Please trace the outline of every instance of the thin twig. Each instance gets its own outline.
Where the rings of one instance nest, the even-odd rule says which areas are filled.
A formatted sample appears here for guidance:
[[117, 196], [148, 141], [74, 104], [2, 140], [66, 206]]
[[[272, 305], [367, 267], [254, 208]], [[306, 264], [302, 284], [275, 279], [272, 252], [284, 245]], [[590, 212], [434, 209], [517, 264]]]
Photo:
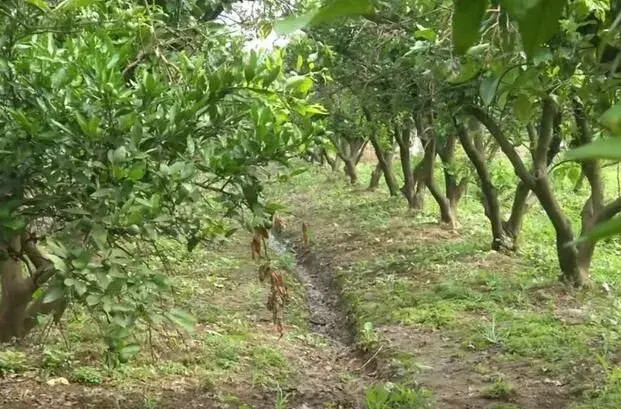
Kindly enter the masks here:
[[376, 352], [363, 364], [360, 368], [356, 369], [356, 372], [362, 371], [381, 351], [383, 349], [383, 345], [380, 345], [380, 346]]

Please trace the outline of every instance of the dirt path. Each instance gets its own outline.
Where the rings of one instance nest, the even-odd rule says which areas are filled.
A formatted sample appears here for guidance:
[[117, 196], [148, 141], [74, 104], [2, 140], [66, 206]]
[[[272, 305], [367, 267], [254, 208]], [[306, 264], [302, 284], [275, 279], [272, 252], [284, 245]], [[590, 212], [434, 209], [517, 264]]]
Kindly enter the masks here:
[[[337, 347], [348, 348], [353, 343], [353, 334], [350, 327], [340, 292], [331, 271], [326, 271], [321, 263], [311, 251], [300, 246], [296, 246], [296, 264], [293, 270], [295, 277], [305, 287], [307, 305], [309, 312], [309, 323], [312, 331], [325, 337], [326, 340]], [[295, 248], [293, 244], [285, 238], [275, 238], [271, 235], [270, 245], [278, 255]]]
[[[307, 306], [309, 314], [309, 327], [312, 332], [321, 336], [326, 342], [328, 346], [321, 357], [315, 355], [315, 364], [305, 370], [308, 380], [307, 395], [320, 395], [318, 400], [316, 396], [300, 404], [299, 409], [324, 409], [328, 403], [338, 401], [341, 408], [363, 408], [364, 389], [377, 381], [366, 369], [367, 360], [354, 345], [354, 332], [348, 319], [347, 310], [333, 272], [309, 249], [299, 243], [295, 243], [290, 238], [280, 237], [276, 238], [270, 237], [270, 246], [278, 255], [290, 251], [295, 251], [296, 262], [292, 272], [305, 289]], [[344, 375], [352, 378], [347, 382], [343, 381]]]

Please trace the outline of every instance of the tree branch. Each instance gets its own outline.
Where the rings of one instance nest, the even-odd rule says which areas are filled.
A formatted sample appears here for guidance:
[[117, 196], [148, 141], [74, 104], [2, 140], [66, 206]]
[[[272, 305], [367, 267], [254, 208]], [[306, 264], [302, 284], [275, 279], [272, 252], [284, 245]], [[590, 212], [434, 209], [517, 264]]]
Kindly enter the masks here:
[[548, 151], [554, 135], [554, 124], [557, 111], [557, 105], [551, 97], [547, 96], [543, 100], [542, 115], [538, 137], [533, 157], [535, 171], [538, 177], [547, 174], [547, 163]]
[[465, 108], [466, 112], [471, 115], [484, 125], [500, 146], [502, 150], [511, 162], [518, 176], [526, 183], [531, 186], [535, 183], [532, 176], [528, 171], [519, 155], [507, 137], [497, 123], [488, 113], [478, 106], [472, 105]]
[[601, 211], [596, 215], [595, 220], [595, 224], [603, 222], [613, 217], [621, 211], [621, 197], [618, 198], [611, 202], [607, 205], [603, 207]]

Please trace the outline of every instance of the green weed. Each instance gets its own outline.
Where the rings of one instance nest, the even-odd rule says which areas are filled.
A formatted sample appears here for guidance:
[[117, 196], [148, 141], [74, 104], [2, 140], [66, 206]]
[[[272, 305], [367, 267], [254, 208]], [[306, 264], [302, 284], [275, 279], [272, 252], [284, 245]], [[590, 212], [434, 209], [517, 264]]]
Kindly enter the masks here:
[[0, 351], [0, 375], [4, 375], [12, 373], [19, 373], [24, 371], [29, 368], [28, 362], [28, 356], [24, 352], [8, 349], [4, 351]]
[[486, 389], [482, 394], [483, 397], [490, 399], [507, 399], [511, 397], [515, 392], [512, 386], [505, 381], [503, 377], [498, 377], [492, 386]]
[[74, 368], [72, 372], [71, 377], [71, 382], [89, 385], [100, 385], [103, 381], [103, 376], [101, 372], [97, 367], [89, 366], [82, 366]]
[[358, 343], [360, 348], [364, 351], [371, 351], [377, 348], [379, 344], [380, 340], [380, 336], [374, 328], [373, 323], [369, 321], [364, 323], [359, 331], [359, 339]]
[[593, 392], [580, 403], [577, 403], [571, 406], [571, 409], [616, 409], [621, 407], [621, 368], [617, 368], [609, 370], [606, 384], [600, 389]]
[[432, 396], [430, 392], [424, 389], [415, 389], [401, 384], [385, 383], [387, 384], [373, 386], [367, 390], [365, 397], [365, 409], [424, 409], [433, 407]]

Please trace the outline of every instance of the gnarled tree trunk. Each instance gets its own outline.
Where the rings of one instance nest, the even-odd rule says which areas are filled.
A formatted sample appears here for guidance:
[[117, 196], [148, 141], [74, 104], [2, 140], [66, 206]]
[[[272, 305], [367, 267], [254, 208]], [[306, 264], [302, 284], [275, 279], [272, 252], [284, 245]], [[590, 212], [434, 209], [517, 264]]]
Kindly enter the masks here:
[[418, 134], [419, 134], [424, 145], [423, 170], [425, 184], [438, 205], [440, 210], [440, 219], [442, 223], [450, 224], [451, 228], [455, 228], [457, 223], [451, 202], [442, 192], [435, 180], [434, 175], [435, 160], [437, 152], [436, 149], [436, 138], [432, 131], [428, 132], [425, 131], [422, 115], [418, 115], [415, 119]]
[[375, 134], [370, 137], [370, 141], [373, 147], [379, 163], [379, 166], [382, 170], [386, 184], [389, 190], [391, 196], [396, 196], [398, 193], [398, 189], [395, 175], [393, 170], [392, 159], [394, 146], [384, 151], [381, 146], [376, 134]]
[[[531, 151], [533, 158], [533, 170], [529, 172], [509, 140], [495, 121], [483, 110], [477, 107], [472, 107], [468, 110], [487, 127], [511, 162], [520, 179], [534, 192], [555, 229], [557, 254], [561, 273], [561, 279], [575, 286], [582, 286], [588, 279], [588, 274], [594, 250], [594, 243], [584, 242], [576, 244], [571, 222], [565, 215], [551, 188], [548, 177], [548, 162], [558, 148], [554, 136], [555, 132], [560, 132], [559, 110], [554, 100], [550, 97], [544, 97], [542, 107], [542, 115], [538, 134], [536, 138], [531, 137], [532, 142]], [[588, 233], [594, 226], [613, 217], [621, 211], [621, 196], [604, 206], [603, 184], [601, 178], [601, 167], [598, 160], [583, 160], [581, 166], [586, 178], [591, 186], [591, 195], [584, 205], [582, 213], [582, 233]], [[584, 107], [579, 100], [573, 99], [574, 116], [578, 130], [577, 147], [593, 140]]]
[[399, 152], [402, 171], [404, 179], [404, 184], [400, 190], [406, 199], [410, 208], [416, 208], [417, 204], [415, 201], [415, 189], [416, 183], [414, 170], [412, 164], [410, 150], [411, 143], [410, 130], [406, 127], [402, 128], [398, 126], [395, 126], [394, 135], [395, 133], [395, 139], [399, 147]]
[[513, 241], [506, 235], [501, 216], [501, 210], [496, 189], [492, 181], [491, 176], [487, 167], [484, 153], [476, 147], [474, 142], [471, 136], [462, 124], [455, 122], [459, 139], [466, 154], [472, 163], [479, 178], [480, 187], [483, 195], [482, 201], [486, 215], [490, 222], [493, 238], [491, 248], [496, 251], [506, 249], [513, 249]]
[[378, 162], [371, 174], [370, 182], [369, 183], [368, 190], [376, 190], [379, 186], [379, 182], [383, 174], [382, 168], [380, 163]]
[[[44, 258], [28, 234], [13, 236], [0, 245], [0, 278], [2, 285], [2, 297], [0, 301], [0, 342], [7, 342], [14, 338], [21, 339], [36, 325], [36, 315], [54, 312], [58, 313], [59, 303], [43, 304], [41, 300], [33, 302], [32, 298], [35, 291], [52, 277], [54, 271], [50, 262]], [[22, 270], [23, 263], [31, 262], [35, 269], [28, 277]]]

